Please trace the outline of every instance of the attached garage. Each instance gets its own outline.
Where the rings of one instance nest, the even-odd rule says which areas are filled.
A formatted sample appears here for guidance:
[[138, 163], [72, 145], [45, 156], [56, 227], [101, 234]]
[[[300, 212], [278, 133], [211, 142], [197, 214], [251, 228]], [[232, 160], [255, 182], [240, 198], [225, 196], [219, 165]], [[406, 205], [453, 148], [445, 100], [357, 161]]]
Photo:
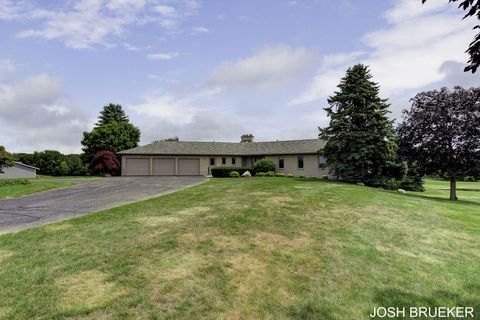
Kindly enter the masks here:
[[181, 158], [179, 159], [178, 160], [178, 175], [200, 175], [200, 160], [198, 159], [185, 158]]
[[153, 163], [152, 161], [153, 167], [152, 174], [156, 176], [162, 176], [175, 175], [175, 158], [153, 158]]
[[132, 158], [126, 157], [125, 175], [130, 176], [141, 176], [150, 175], [150, 158]]

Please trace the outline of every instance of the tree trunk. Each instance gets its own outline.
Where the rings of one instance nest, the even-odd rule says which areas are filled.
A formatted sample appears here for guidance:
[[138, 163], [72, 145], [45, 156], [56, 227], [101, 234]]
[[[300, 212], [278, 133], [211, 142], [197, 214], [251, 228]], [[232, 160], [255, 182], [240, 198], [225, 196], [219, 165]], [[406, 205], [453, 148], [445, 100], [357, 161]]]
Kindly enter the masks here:
[[450, 180], [450, 200], [456, 201], [457, 200], [458, 200], [456, 192], [456, 180], [453, 176]]

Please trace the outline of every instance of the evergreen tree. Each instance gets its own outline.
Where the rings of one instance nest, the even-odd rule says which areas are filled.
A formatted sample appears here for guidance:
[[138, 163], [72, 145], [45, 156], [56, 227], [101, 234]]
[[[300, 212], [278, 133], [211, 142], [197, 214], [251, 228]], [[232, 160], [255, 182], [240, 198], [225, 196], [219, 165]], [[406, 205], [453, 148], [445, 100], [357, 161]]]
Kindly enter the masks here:
[[334, 175], [343, 180], [354, 182], [362, 182], [368, 185], [379, 185], [389, 178], [387, 172], [389, 167], [395, 166], [395, 155], [397, 148], [396, 139], [393, 128], [393, 121], [387, 117], [389, 104], [386, 99], [379, 98], [379, 86], [371, 80], [371, 76], [368, 67], [361, 64], [357, 64], [347, 70], [346, 74], [338, 86], [338, 90], [328, 100], [330, 107], [325, 108], [330, 119], [329, 126], [320, 130], [320, 138], [327, 140], [324, 152], [328, 164]]
[[110, 104], [106, 105], [100, 113], [99, 119], [96, 125], [99, 126], [106, 124], [107, 124], [113, 121], [120, 122], [129, 122], [129, 118], [128, 117], [125, 113], [122, 106], [118, 104], [114, 104], [110, 103]]

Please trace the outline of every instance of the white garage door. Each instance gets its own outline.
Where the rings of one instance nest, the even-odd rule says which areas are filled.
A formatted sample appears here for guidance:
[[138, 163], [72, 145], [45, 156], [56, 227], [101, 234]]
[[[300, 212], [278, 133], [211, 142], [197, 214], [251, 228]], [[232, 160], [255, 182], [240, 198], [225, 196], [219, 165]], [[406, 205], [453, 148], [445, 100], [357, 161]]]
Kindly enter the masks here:
[[147, 175], [147, 177], [150, 173], [149, 166], [150, 168], [150, 159], [148, 158], [127, 158], [126, 161], [126, 167], [125, 174], [129, 176], [142, 176]]
[[154, 158], [153, 161], [153, 175], [175, 175], [175, 159], [173, 158]]
[[178, 174], [181, 175], [200, 175], [200, 163], [199, 159], [178, 159], [178, 166], [179, 166], [178, 170]]

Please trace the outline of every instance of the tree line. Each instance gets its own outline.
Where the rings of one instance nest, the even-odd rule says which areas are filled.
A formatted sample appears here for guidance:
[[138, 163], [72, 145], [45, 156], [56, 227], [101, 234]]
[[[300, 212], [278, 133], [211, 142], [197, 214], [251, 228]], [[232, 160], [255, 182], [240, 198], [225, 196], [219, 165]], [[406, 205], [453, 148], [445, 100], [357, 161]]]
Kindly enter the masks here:
[[20, 153], [12, 154], [6, 151], [4, 147], [0, 145], [0, 173], [2, 172], [2, 168], [12, 166], [17, 161], [39, 168], [39, 173], [44, 175], [61, 176], [72, 175], [72, 176], [95, 175], [119, 175], [121, 167], [120, 160], [116, 154], [117, 152], [138, 146], [140, 138], [140, 130], [131, 123], [122, 106], [118, 104], [112, 104], [110, 103], [103, 108], [92, 131], [83, 133], [83, 139], [81, 140], [83, 154], [64, 154], [55, 150], [47, 150], [31, 153]]

